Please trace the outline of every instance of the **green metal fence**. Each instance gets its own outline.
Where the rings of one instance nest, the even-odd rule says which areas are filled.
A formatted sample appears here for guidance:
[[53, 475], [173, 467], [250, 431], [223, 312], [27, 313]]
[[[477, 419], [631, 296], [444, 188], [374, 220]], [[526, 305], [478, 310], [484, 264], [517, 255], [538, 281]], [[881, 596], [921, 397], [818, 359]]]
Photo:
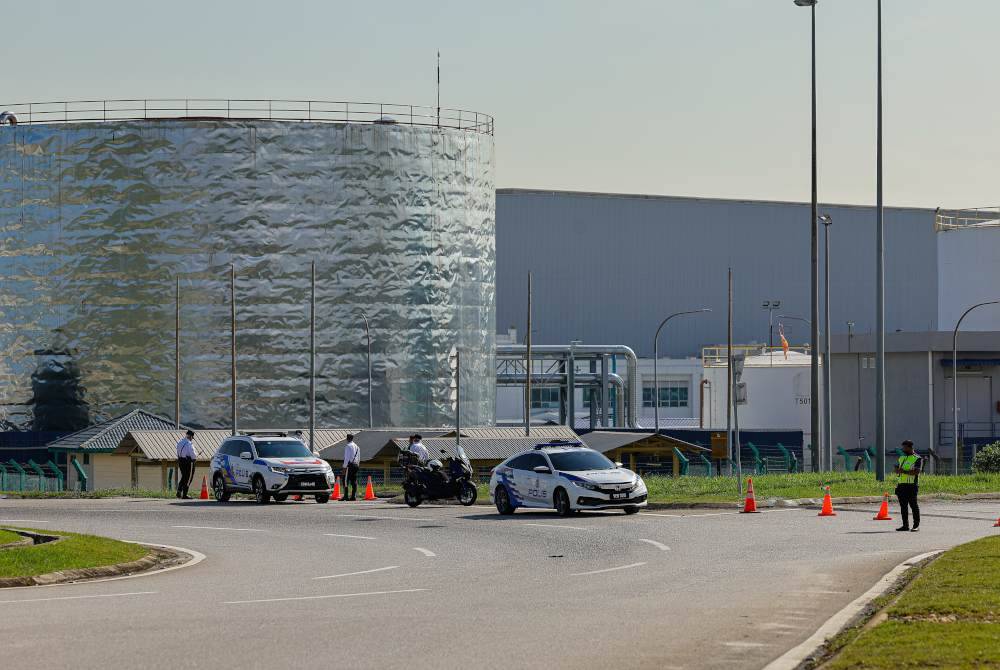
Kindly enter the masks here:
[[6, 462], [0, 462], [0, 491], [17, 492], [60, 492], [65, 490], [65, 480], [63, 474], [56, 464], [50, 460], [42, 465], [30, 459], [22, 464], [12, 459]]

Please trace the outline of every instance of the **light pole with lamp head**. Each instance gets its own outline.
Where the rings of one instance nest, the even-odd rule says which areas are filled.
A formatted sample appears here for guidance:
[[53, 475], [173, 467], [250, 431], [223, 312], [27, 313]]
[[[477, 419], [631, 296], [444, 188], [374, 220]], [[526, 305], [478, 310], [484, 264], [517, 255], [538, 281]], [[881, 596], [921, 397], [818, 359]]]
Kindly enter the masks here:
[[826, 214], [819, 216], [819, 222], [824, 225], [824, 322], [826, 330], [824, 336], [823, 408], [823, 438], [825, 462], [824, 466], [833, 471], [832, 423], [832, 400], [831, 381], [832, 369], [831, 346], [830, 295], [830, 237], [829, 232], [833, 221], [831, 215]]
[[658, 375], [657, 365], [658, 357], [658, 339], [661, 331], [668, 321], [678, 316], [692, 314], [711, 312], [711, 308], [704, 308], [696, 310], [691, 310], [674, 313], [662, 320], [657, 329], [654, 336], [654, 357], [653, 361], [654, 367], [654, 396], [653, 400], [654, 410], [654, 421], [656, 434], [659, 430], [659, 419], [658, 414], [659, 398]]
[[1000, 300], [996, 300], [978, 303], [966, 309], [957, 322], [953, 332], [953, 353], [952, 362], [953, 384], [953, 441], [955, 450], [953, 460], [953, 474], [958, 475], [960, 471], [958, 467], [960, 452], [958, 421], [957, 413], [958, 411], [958, 404], [957, 395], [958, 387], [957, 380], [958, 376], [957, 363], [957, 339], [960, 325], [966, 316], [975, 309], [982, 306], [994, 304], [1000, 304]]

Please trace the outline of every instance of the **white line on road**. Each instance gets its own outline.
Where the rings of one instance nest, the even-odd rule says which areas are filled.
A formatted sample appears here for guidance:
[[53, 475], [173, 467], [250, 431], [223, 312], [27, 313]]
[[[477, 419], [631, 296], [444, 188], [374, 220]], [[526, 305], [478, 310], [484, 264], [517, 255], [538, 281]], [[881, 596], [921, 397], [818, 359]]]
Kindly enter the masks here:
[[365, 518], [387, 520], [419, 521], [424, 522], [434, 521], [436, 519], [426, 518], [421, 518], [397, 516], [379, 516], [364, 514], [335, 514], [336, 517], [355, 518]]
[[[691, 514], [671, 514], [648, 512], [640, 512], [640, 515], [645, 516], [667, 517], [676, 518], [693, 518], [718, 516], [737, 515], [743, 513], [738, 511], [730, 512], [705, 513]], [[796, 508], [789, 508], [785, 509], [781, 509], [759, 510], [760, 513], [777, 513], [782, 512], [801, 511]]]
[[388, 566], [379, 568], [362, 571], [317, 577], [313, 578], [314, 580], [329, 579], [366, 574], [381, 572], [398, 568], [400, 566]]
[[669, 547], [659, 542], [649, 539], [639, 539], [639, 541], [649, 544], [657, 548], [662, 551], [669, 551], [670, 549]]
[[260, 529], [240, 528], [218, 527], [190, 526], [192, 525], [175, 525], [171, 528], [192, 529], [198, 529], [213, 530], [228, 531], [251, 532], [266, 532]]
[[725, 642], [724, 645], [726, 646], [740, 648], [758, 648], [767, 646], [771, 646], [769, 644], [756, 642]]
[[581, 576], [598, 574], [627, 569], [638, 567], [645, 565], [645, 562], [640, 562], [627, 565], [603, 569], [580, 573], [574, 573], [569, 576]]
[[346, 538], [355, 539], [371, 540], [375, 540], [376, 538], [368, 536], [360, 536], [354, 535], [338, 534], [326, 533], [325, 536]]
[[312, 600], [338, 598], [343, 598], [380, 595], [411, 593], [428, 591], [428, 589], [417, 588], [419, 589], [411, 589], [371, 592], [361, 593], [339, 594], [312, 596], [265, 599], [241, 601], [230, 601], [224, 602], [221, 604], [242, 604], [263, 603]]
[[413, 549], [419, 552], [428, 557], [435, 557], [436, 555], [435, 553], [427, 549], [419, 547], [414, 547]]
[[56, 601], [74, 600], [81, 599], [106, 598], [133, 596], [155, 594], [159, 592], [131, 592], [127, 593], [107, 594], [100, 594], [56, 597], [44, 598], [0, 601], [0, 604], [29, 603], [33, 602]]
[[522, 523], [521, 525], [527, 526], [531, 526], [549, 528], [567, 529], [574, 530], [586, 531], [590, 529], [580, 527], [565, 525], [554, 524], [532, 523]]

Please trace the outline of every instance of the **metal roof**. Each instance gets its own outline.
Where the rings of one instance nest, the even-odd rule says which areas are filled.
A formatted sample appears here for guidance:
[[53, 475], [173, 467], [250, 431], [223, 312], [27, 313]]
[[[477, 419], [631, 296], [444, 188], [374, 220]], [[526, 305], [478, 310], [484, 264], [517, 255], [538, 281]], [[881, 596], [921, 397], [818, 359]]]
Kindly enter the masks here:
[[443, 435], [447, 431], [440, 429], [410, 428], [395, 428], [391, 429], [368, 429], [353, 431], [343, 430], [344, 435], [330, 445], [320, 450], [318, 455], [325, 460], [332, 461], [343, 461], [346, 434], [353, 432], [354, 436], [354, 442], [359, 446], [361, 462], [371, 460], [385, 447], [396, 439], [401, 439], [405, 442], [411, 434], [419, 434], [424, 438], [431, 438]]
[[[586, 433], [584, 437], [588, 446], [603, 453], [632, 444], [658, 435], [656, 433], [648, 432], [602, 431], [594, 431]], [[668, 435], [660, 433], [658, 437], [670, 446], [682, 446], [686, 451], [707, 452], [711, 449]]]
[[[483, 460], [500, 461], [519, 453], [533, 449], [537, 445], [545, 443], [549, 438], [533, 436], [527, 437], [522, 436], [518, 437], [494, 438], [463, 438], [460, 443], [470, 460]], [[448, 453], [454, 453], [455, 441], [452, 437], [426, 439], [422, 441], [424, 445], [432, 455], [437, 454], [443, 449]], [[408, 446], [406, 439], [395, 439], [393, 444], [403, 451]], [[580, 442], [587, 446], [582, 439], [574, 435], [572, 439]]]
[[[184, 435], [184, 430], [135, 430], [128, 433], [129, 440], [123, 439], [117, 451], [119, 453], [130, 453], [135, 449], [141, 451], [144, 457], [153, 460], [176, 460], [176, 445]], [[197, 430], [194, 442], [197, 460], [210, 460], [221, 443], [232, 435], [231, 429], [223, 430]], [[351, 431], [344, 429], [316, 429], [315, 434], [315, 444], [321, 449], [342, 440]], [[295, 430], [280, 430], [291, 435]], [[253, 430], [247, 432], [269, 432], [264, 430]], [[308, 443], [308, 432], [304, 431], [307, 445]]]
[[[463, 428], [461, 432], [463, 438], [482, 439], [500, 439], [525, 437], [523, 426], [497, 427]], [[577, 434], [572, 428], [563, 425], [555, 426], [532, 426], [530, 438], [543, 440], [564, 439], [574, 440], [578, 438]], [[446, 432], [442, 437], [454, 437], [455, 431]]]
[[175, 430], [174, 422], [141, 409], [137, 409], [127, 413], [61, 438], [47, 445], [49, 450], [98, 453], [115, 451], [126, 434], [134, 430], [166, 429]]

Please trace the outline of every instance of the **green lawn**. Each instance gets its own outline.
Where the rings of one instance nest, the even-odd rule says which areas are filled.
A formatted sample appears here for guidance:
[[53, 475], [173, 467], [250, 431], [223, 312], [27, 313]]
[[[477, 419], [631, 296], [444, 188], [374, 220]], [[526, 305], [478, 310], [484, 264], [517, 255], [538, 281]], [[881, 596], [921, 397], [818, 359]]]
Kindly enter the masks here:
[[828, 666], [833, 670], [848, 670], [906, 668], [1000, 668], [1000, 580], [1000, 536], [991, 536], [950, 550], [926, 567], [887, 611], [888, 619], [857, 637]]
[[134, 561], [147, 556], [148, 550], [142, 546], [94, 536], [47, 530], [35, 530], [39, 533], [65, 536], [67, 540], [0, 551], [0, 578], [38, 575], [61, 570], [96, 567]]
[[0, 529], [0, 545], [2, 545], [19, 542], [22, 538], [22, 536], [7, 530]]

